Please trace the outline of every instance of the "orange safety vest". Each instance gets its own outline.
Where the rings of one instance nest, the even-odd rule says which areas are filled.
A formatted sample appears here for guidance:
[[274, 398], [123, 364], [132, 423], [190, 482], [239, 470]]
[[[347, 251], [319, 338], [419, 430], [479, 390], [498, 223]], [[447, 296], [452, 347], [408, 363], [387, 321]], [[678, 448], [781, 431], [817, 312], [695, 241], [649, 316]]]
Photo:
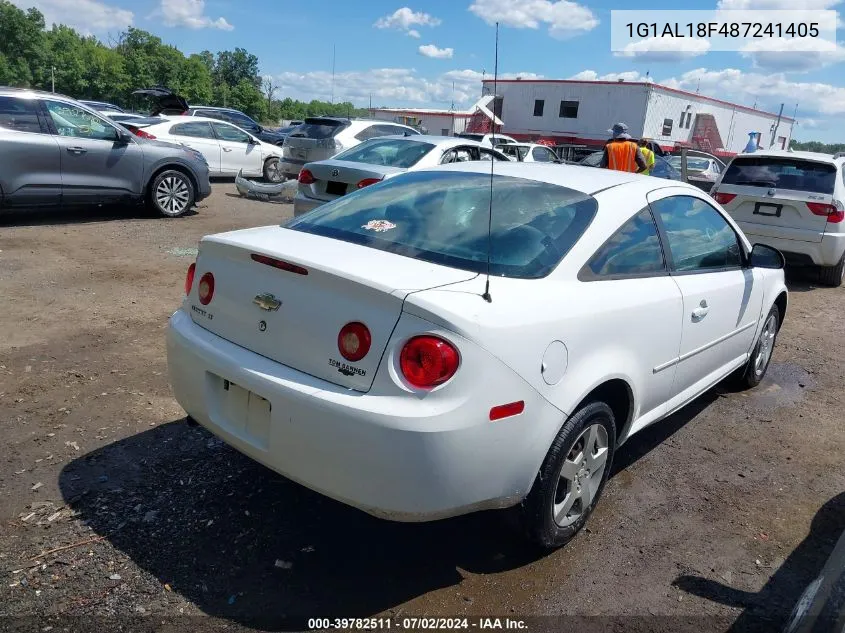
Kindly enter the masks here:
[[612, 141], [606, 144], [607, 155], [608, 159], [607, 164], [609, 169], [633, 173], [637, 173], [636, 153], [638, 149], [637, 144], [632, 141]]

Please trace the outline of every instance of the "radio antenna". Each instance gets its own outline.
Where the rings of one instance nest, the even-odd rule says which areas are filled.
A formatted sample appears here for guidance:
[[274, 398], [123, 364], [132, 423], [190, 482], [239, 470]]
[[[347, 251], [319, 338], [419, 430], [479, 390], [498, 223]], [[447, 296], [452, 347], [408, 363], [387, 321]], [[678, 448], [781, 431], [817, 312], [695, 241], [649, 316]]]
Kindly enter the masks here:
[[[485, 293], [481, 297], [489, 303], [493, 302], [490, 293], [490, 272], [492, 241], [493, 188], [494, 174], [495, 156], [491, 154], [490, 183], [490, 195], [488, 211], [488, 228]], [[493, 106], [492, 110], [493, 118], [491, 122], [492, 128], [491, 145], [495, 149], [496, 112], [498, 60], [499, 24], [500, 23], [496, 22], [495, 53], [494, 67], [493, 98]]]

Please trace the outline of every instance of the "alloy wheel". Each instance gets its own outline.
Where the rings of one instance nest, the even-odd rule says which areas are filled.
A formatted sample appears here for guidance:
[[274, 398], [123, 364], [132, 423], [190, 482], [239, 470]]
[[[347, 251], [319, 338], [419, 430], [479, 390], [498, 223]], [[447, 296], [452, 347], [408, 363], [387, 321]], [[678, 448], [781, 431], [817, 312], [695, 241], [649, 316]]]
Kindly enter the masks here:
[[600, 488], [603, 479], [609, 452], [607, 431], [602, 424], [593, 424], [585, 429], [574, 442], [561, 467], [553, 501], [553, 514], [555, 523], [560, 527], [566, 527], [573, 524], [588, 511]]
[[765, 323], [760, 338], [760, 344], [754, 360], [754, 367], [755, 375], [759, 377], [763, 375], [767, 367], [773, 352], [774, 344], [777, 332], [777, 320], [774, 314], [770, 314]]
[[188, 185], [183, 178], [171, 175], [161, 179], [156, 188], [155, 193], [156, 201], [160, 209], [169, 215], [177, 215], [181, 213], [186, 209], [190, 197], [190, 193]]

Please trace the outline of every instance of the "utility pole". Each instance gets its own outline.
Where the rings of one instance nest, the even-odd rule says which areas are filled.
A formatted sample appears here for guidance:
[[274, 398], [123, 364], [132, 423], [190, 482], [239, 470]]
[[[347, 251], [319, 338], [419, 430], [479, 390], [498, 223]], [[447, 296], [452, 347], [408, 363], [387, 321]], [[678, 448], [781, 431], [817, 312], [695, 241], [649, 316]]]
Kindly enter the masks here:
[[337, 46], [333, 45], [332, 71], [331, 88], [331, 103], [334, 104], [334, 96], [335, 74], [336, 47]]
[[51, 77], [52, 93], [55, 93], [55, 66], [51, 66]]

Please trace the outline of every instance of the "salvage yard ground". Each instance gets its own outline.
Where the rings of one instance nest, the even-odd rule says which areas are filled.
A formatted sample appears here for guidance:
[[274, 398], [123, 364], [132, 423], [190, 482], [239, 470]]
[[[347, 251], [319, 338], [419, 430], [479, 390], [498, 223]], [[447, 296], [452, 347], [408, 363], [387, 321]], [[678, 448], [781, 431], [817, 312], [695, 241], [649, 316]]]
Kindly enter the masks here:
[[383, 615], [505, 616], [556, 615], [611, 616], [627, 630], [681, 630], [681, 622], [697, 631], [722, 630], [732, 621], [737, 631], [774, 631], [821, 566], [845, 524], [844, 409], [845, 289], [816, 288], [813, 273], [789, 275], [790, 305], [767, 379], [754, 391], [739, 394], [717, 388], [676, 415], [636, 436], [618, 452], [613, 476], [589, 527], [565, 549], [543, 557], [522, 544], [510, 513], [486, 513], [430, 524], [412, 525], [383, 522], [303, 489], [240, 455], [203, 430], [188, 427], [168, 387], [164, 337], [167, 319], [181, 300], [184, 276], [201, 235], [278, 222], [292, 215], [292, 206], [238, 199], [232, 182], [221, 182], [195, 214], [169, 221], [136, 210], [0, 217], [0, 416], [3, 444], [0, 461], [0, 616], [39, 616], [61, 628], [62, 616], [135, 616], [151, 627], [252, 629], [305, 630], [308, 618]]

